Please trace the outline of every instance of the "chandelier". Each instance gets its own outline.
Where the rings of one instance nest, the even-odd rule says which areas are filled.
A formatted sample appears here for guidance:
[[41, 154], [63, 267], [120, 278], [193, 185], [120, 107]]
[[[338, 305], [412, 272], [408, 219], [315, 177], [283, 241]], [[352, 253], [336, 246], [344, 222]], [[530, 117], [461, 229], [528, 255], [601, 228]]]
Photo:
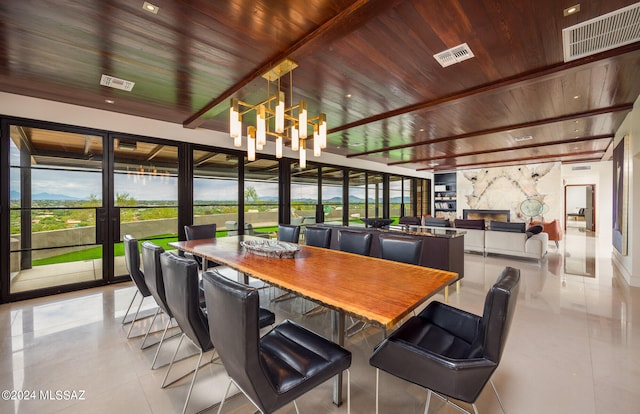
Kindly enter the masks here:
[[[243, 117], [251, 113], [255, 114], [255, 125], [248, 126], [246, 131], [247, 147], [247, 159], [254, 162], [256, 150], [262, 150], [267, 141], [266, 137], [271, 136], [275, 138], [276, 150], [276, 158], [281, 158], [285, 142], [289, 142], [293, 151], [299, 152], [299, 163], [301, 168], [306, 168], [306, 162], [307, 140], [313, 138], [313, 153], [315, 157], [320, 157], [322, 149], [326, 149], [326, 116], [323, 112], [314, 117], [308, 117], [306, 102], [302, 100], [293, 106], [293, 96], [292, 71], [298, 65], [290, 59], [286, 59], [261, 76], [267, 80], [267, 99], [254, 105], [231, 97], [230, 108], [230, 137], [234, 139], [234, 147], [242, 147], [242, 133]], [[286, 107], [284, 92], [280, 90], [280, 78], [288, 73], [290, 77], [289, 87], [291, 94], [289, 102], [291, 106]], [[278, 81], [275, 93], [270, 95], [271, 82]], [[312, 130], [312, 136], [308, 133]]]

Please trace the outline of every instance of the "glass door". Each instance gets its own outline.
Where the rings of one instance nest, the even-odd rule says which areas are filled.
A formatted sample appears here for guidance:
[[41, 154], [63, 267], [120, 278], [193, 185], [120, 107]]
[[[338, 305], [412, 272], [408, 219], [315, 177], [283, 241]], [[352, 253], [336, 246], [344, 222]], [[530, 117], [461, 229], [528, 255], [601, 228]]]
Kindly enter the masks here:
[[113, 238], [114, 278], [121, 276], [128, 277], [124, 257], [123, 236], [128, 233], [140, 241], [149, 240], [161, 246], [166, 250], [172, 249], [167, 243], [178, 240], [178, 146], [119, 135], [115, 135], [110, 138], [113, 143], [113, 199], [109, 217], [111, 233]]
[[73, 285], [86, 285], [102, 283], [104, 276], [102, 234], [105, 222], [105, 211], [103, 207], [103, 171], [104, 137], [77, 132], [69, 132], [14, 124], [9, 126], [9, 187], [10, 191], [9, 222], [9, 269], [8, 294], [27, 297], [35, 295], [31, 291], [40, 291], [44, 294], [71, 289]]

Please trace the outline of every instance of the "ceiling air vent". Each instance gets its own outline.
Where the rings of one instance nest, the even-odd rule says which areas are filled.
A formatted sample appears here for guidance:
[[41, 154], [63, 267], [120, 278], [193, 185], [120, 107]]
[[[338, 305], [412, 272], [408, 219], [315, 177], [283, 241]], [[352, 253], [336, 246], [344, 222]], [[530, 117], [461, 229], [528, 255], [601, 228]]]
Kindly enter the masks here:
[[563, 29], [563, 39], [564, 61], [567, 62], [626, 45], [640, 40], [640, 2], [635, 4], [567, 28]]
[[572, 171], [576, 171], [591, 170], [591, 166], [574, 166], [573, 168], [572, 166]]
[[462, 44], [454, 47], [434, 55], [434, 57], [442, 67], [446, 67], [463, 61], [474, 57], [474, 54], [466, 43]]
[[114, 88], [127, 91], [131, 91], [135, 84], [135, 82], [133, 82], [118, 78], [103, 74], [100, 81], [100, 85]]

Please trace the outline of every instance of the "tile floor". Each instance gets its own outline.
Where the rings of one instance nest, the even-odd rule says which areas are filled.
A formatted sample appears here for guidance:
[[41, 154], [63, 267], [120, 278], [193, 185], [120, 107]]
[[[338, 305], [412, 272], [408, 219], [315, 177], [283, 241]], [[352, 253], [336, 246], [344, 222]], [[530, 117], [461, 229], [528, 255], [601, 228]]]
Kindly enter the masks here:
[[[611, 267], [611, 247], [579, 229], [570, 229], [559, 249], [550, 244], [548, 257], [542, 264], [497, 256], [465, 255], [465, 278], [459, 295], [450, 295], [451, 304], [475, 313], [481, 312], [485, 294], [503, 267], [508, 265], [521, 268], [522, 281], [516, 314], [502, 363], [493, 378], [509, 414], [570, 413], [639, 413], [640, 402], [640, 289], [628, 287]], [[121, 326], [121, 320], [135, 289], [129, 284], [110, 286], [0, 306], [0, 329], [6, 333], [0, 340], [0, 389], [35, 392], [30, 400], [0, 400], [0, 413], [176, 413], [182, 409], [190, 378], [186, 378], [165, 389], [159, 388], [166, 368], [149, 369], [156, 347], [140, 350], [141, 338], [126, 339], [128, 326]], [[353, 352], [352, 379], [352, 413], [374, 413], [375, 371], [367, 362], [372, 350], [381, 339], [381, 330], [371, 327], [347, 340], [346, 346]], [[381, 413], [423, 413], [426, 394], [425, 390], [381, 373]], [[216, 412], [206, 408], [219, 400], [227, 384], [223, 366], [213, 363], [200, 370], [187, 412]], [[328, 335], [329, 313], [301, 318], [302, 301], [297, 299], [272, 305], [279, 319], [290, 318]], [[331, 381], [298, 400], [301, 413], [346, 413], [346, 406], [336, 407], [331, 402]], [[476, 401], [481, 413], [498, 413], [500, 408], [489, 386]], [[244, 397], [238, 397], [225, 404], [225, 413], [251, 413], [255, 411]], [[196, 357], [182, 359], [172, 372], [173, 379], [194, 367]], [[459, 411], [433, 398], [430, 413], [455, 413]], [[171, 340], [160, 353], [160, 363], [167, 363], [178, 340]], [[279, 413], [295, 413], [294, 406], [288, 405]], [[133, 333], [140, 333], [147, 326], [139, 323]], [[69, 394], [55, 395], [58, 390]]]

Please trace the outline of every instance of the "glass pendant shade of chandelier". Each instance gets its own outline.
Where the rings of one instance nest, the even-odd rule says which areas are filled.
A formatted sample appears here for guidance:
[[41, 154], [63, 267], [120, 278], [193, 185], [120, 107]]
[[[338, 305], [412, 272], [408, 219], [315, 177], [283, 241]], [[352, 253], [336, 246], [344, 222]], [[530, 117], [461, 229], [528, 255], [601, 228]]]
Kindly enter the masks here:
[[[247, 129], [247, 156], [250, 161], [255, 160], [255, 151], [263, 149], [267, 142], [267, 134], [275, 138], [276, 158], [282, 158], [285, 141], [291, 140], [291, 150], [299, 153], [300, 167], [306, 169], [306, 139], [313, 139], [313, 153], [315, 157], [321, 156], [321, 150], [326, 148], [327, 142], [326, 133], [327, 135], [326, 115], [322, 113], [313, 117], [309, 117], [306, 101], [302, 100], [297, 104], [293, 106], [293, 95], [290, 99], [291, 106], [287, 107], [285, 93], [280, 90], [280, 79], [284, 74], [290, 73], [289, 89], [293, 90], [291, 72], [297, 65], [293, 61], [286, 59], [262, 76], [268, 81], [267, 93], [272, 82], [277, 81], [277, 91], [258, 104], [250, 104], [233, 97], [230, 102], [229, 125], [230, 137], [234, 139], [234, 147], [242, 147], [242, 131], [243, 117], [250, 113], [255, 113], [255, 128], [252, 124]], [[313, 132], [312, 136], [308, 135], [310, 126]], [[249, 117], [249, 123], [253, 123], [253, 118]]]

